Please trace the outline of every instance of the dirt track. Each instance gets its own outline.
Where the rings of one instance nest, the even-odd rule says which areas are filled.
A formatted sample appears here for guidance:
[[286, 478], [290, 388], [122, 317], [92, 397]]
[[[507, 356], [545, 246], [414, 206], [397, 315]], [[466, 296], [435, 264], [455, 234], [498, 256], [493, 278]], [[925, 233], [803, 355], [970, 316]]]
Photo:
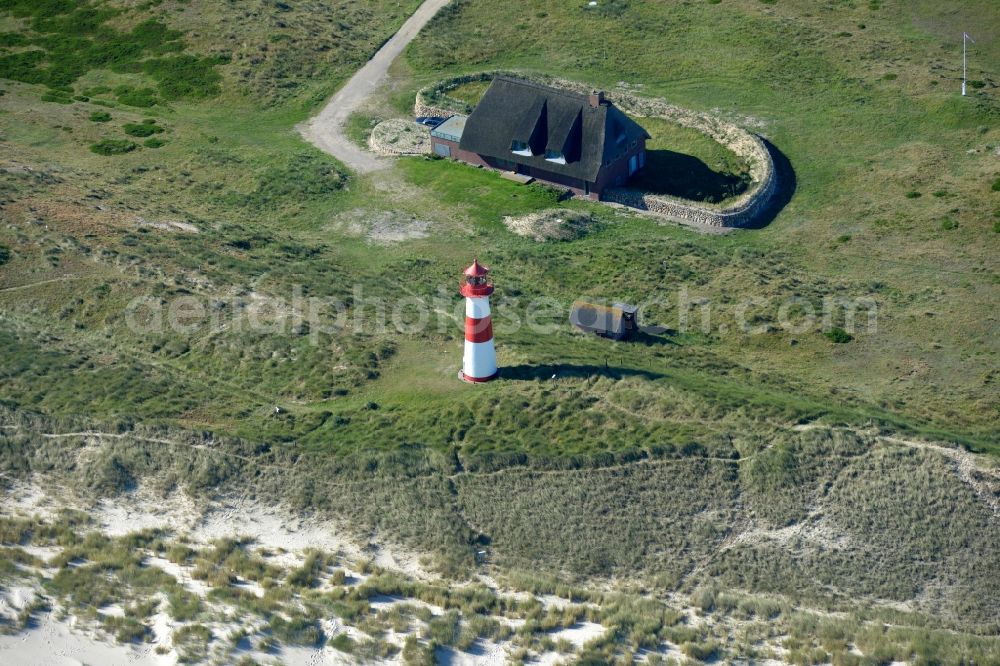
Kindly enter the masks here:
[[387, 167], [390, 163], [387, 159], [378, 157], [352, 143], [344, 134], [343, 128], [347, 119], [385, 79], [389, 66], [424, 26], [450, 0], [425, 0], [416, 11], [401, 27], [351, 79], [336, 93], [332, 96], [320, 113], [298, 127], [300, 134], [313, 145], [337, 158], [350, 168], [359, 173], [367, 173]]

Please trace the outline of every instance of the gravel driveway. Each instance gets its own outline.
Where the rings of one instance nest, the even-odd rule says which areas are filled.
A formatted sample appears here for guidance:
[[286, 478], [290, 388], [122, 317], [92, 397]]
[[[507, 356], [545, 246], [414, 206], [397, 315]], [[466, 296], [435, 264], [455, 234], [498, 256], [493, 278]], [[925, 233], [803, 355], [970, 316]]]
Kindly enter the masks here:
[[389, 66], [424, 26], [450, 0], [426, 0], [402, 26], [342, 88], [332, 96], [320, 113], [297, 127], [301, 135], [313, 145], [330, 154], [358, 173], [366, 173], [387, 167], [392, 162], [385, 158], [378, 157], [354, 144], [345, 136], [343, 129], [347, 119], [373, 92], [386, 78]]

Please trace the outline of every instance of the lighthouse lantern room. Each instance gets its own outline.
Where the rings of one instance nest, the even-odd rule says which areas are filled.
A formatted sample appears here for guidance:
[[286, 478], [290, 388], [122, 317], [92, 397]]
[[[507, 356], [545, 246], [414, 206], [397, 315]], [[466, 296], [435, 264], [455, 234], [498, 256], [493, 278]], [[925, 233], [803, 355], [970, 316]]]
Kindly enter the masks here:
[[465, 270], [461, 284], [460, 291], [466, 300], [465, 333], [463, 368], [458, 377], [468, 382], [485, 382], [496, 378], [498, 373], [493, 338], [489, 297], [493, 292], [493, 286], [489, 274], [489, 270], [474, 259], [474, 263]]

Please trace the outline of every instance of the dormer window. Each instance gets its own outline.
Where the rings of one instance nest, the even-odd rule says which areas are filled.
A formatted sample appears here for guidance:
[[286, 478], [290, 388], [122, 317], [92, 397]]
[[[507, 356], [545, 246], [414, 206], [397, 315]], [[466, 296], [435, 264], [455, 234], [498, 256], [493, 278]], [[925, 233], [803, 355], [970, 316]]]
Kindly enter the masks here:
[[559, 151], [551, 150], [546, 150], [545, 155], [546, 162], [547, 161], [559, 164], [566, 164], [566, 159], [564, 154]]
[[525, 142], [514, 140], [511, 144], [511, 153], [522, 156], [532, 156], [533, 154], [529, 144]]

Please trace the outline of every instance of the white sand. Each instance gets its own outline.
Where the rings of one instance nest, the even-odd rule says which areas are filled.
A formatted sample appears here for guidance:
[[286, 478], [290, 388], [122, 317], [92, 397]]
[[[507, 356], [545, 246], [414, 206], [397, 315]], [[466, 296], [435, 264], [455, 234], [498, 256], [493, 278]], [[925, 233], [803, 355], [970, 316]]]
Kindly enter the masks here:
[[444, 666], [499, 666], [507, 663], [507, 650], [501, 646], [493, 643], [475, 645], [470, 652], [463, 652], [450, 648], [440, 647], [435, 650], [435, 663]]
[[601, 636], [605, 633], [606, 629], [600, 624], [584, 621], [567, 628], [552, 632], [549, 634], [552, 639], [556, 641], [563, 639], [568, 641], [578, 648], [582, 647], [592, 640]]
[[154, 666], [176, 663], [172, 657], [154, 654], [153, 645], [124, 646], [104, 642], [95, 636], [72, 631], [69, 622], [57, 621], [50, 614], [41, 618], [38, 628], [15, 635], [0, 635], [0, 663], [21, 666], [81, 666], [85, 664], [108, 666]]

